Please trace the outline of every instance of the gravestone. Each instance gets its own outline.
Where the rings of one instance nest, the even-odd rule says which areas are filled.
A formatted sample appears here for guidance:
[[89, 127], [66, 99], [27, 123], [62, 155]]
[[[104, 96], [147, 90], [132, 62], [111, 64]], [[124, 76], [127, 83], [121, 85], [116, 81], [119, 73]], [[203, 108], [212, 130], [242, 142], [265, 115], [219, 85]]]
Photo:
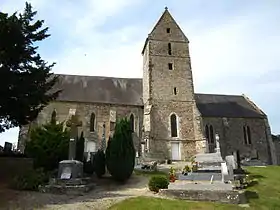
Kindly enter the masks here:
[[12, 150], [12, 143], [8, 142], [5, 142], [3, 151], [6, 152], [11, 152]]
[[225, 157], [225, 162], [226, 160], [227, 165], [231, 165], [233, 169], [237, 169], [237, 163], [235, 159], [234, 155], [229, 155]]
[[198, 162], [199, 168], [199, 170], [220, 170], [221, 166], [221, 163], [224, 162], [222, 157], [220, 151], [219, 137], [217, 133], [216, 135], [216, 144], [215, 153], [207, 153], [197, 154], [195, 157], [195, 161]]
[[226, 182], [229, 174], [228, 172], [228, 168], [225, 162], [221, 163], [221, 170], [222, 178], [222, 182]]

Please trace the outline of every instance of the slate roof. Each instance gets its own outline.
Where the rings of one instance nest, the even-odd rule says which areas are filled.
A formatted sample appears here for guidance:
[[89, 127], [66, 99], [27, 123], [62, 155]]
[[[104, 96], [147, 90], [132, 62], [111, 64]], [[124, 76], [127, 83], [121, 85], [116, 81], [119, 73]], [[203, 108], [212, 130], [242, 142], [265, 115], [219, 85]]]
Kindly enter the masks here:
[[[143, 106], [142, 97], [142, 79], [138, 78], [119, 78], [109, 77], [89, 76], [65, 75], [59, 74], [59, 81], [55, 86], [55, 88], [63, 90], [57, 99], [59, 101], [80, 102], [113, 104], [126, 105]], [[200, 113], [205, 117], [234, 117], [257, 118], [261, 118], [265, 116], [263, 113], [253, 107], [243, 96], [235, 95], [199, 94], [195, 94], [195, 99]]]
[[57, 100], [61, 101], [84, 102], [106, 103], [113, 104], [131, 105], [142, 106], [142, 79], [105, 77], [91, 76], [65, 75], [59, 74], [59, 82], [55, 86], [55, 88], [63, 90], [57, 99]]

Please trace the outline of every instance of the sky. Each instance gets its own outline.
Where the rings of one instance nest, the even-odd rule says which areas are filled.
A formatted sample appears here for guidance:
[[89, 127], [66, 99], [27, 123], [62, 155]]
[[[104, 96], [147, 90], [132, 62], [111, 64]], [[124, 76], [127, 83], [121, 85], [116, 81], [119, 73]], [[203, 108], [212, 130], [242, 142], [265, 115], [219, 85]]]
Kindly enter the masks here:
[[[280, 1], [274, 0], [267, 1], [259, 0], [216, 0], [212, 1], [206, 0], [91, 0], [30, 0], [34, 10], [38, 11], [37, 18], [45, 20], [45, 26], [49, 27], [50, 36], [40, 44], [39, 52], [44, 59], [50, 63], [57, 62], [52, 72], [67, 74], [137, 78], [142, 78], [142, 58], [141, 51], [146, 38], [164, 11], [166, 6], [190, 41], [190, 53], [194, 80], [195, 92], [206, 93], [247, 95], [253, 101], [267, 114], [273, 133], [280, 134], [280, 114], [278, 107], [280, 96], [280, 85], [279, 81], [280, 75]], [[25, 0], [0, 0], [0, 11], [11, 13], [22, 10], [25, 5]], [[0, 146], [6, 141], [17, 142], [18, 129], [14, 128], [0, 135]]]

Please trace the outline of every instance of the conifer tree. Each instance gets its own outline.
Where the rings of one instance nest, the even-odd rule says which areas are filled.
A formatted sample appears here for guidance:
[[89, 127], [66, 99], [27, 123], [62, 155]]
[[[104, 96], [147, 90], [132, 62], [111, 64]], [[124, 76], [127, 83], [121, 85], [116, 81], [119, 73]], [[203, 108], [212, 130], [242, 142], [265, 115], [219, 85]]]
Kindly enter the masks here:
[[77, 137], [76, 146], [76, 160], [83, 161], [84, 157], [84, 147], [85, 141], [83, 132], [81, 132], [81, 135], [78, 139]]
[[107, 168], [110, 173], [115, 180], [124, 182], [129, 179], [134, 169], [135, 161], [135, 150], [132, 137], [132, 132], [130, 122], [126, 119], [122, 119], [116, 123], [115, 130], [113, 137], [109, 140], [108, 145], [106, 152], [106, 160]]
[[27, 124], [36, 118], [38, 114], [48, 103], [56, 98], [60, 91], [58, 90], [54, 91], [53, 87], [58, 78], [51, 73], [51, 70], [55, 63], [49, 65], [46, 61], [44, 61], [38, 53], [38, 43], [50, 36], [47, 32], [48, 28], [42, 28], [44, 21], [42, 20], [34, 20], [35, 16], [37, 12], [32, 10], [31, 4], [26, 3], [25, 9], [22, 14], [15, 13], [9, 16], [7, 13], [0, 12], [0, 93], [1, 97], [0, 104], [0, 132], [4, 132], [6, 129]]

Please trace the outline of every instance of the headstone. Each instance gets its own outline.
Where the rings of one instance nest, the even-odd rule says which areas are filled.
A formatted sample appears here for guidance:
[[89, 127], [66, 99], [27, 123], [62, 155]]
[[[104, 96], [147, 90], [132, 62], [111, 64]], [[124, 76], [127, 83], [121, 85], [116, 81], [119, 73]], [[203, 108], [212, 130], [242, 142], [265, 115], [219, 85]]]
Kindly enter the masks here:
[[230, 156], [227, 156], [226, 155], [225, 160], [228, 166], [231, 165], [233, 169], [237, 169], [237, 163], [234, 156], [232, 155], [228, 155]]
[[220, 152], [219, 139], [219, 137], [217, 133], [216, 135], [216, 152], [214, 153], [207, 153], [197, 154], [195, 157], [195, 161], [198, 162], [199, 168], [199, 170], [220, 170], [221, 164], [223, 162], [224, 162]]
[[13, 147], [12, 143], [9, 142], [5, 142], [4, 146], [4, 150], [3, 148], [4, 152], [11, 152], [12, 150], [12, 145]]
[[227, 180], [228, 174], [229, 176], [228, 169], [228, 168], [225, 162], [221, 163], [221, 170], [222, 178], [222, 182], [226, 182]]

